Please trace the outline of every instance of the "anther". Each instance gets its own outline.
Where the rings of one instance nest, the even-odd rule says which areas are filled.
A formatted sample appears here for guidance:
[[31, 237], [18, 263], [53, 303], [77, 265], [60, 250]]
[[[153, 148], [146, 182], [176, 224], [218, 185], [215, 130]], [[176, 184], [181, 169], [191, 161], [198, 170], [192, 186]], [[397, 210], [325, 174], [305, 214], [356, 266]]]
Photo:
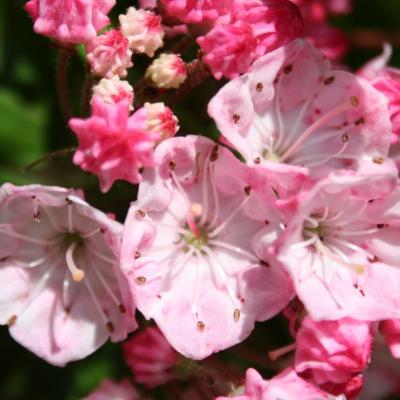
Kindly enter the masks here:
[[365, 118], [363, 117], [361, 117], [355, 121], [354, 124], [356, 126], [364, 125], [365, 123]]
[[67, 197], [65, 200], [66, 204], [70, 206], [71, 204], [72, 206], [72, 200]]
[[356, 96], [351, 96], [350, 99], [350, 104], [355, 107], [358, 107], [360, 102], [358, 97]]
[[235, 309], [233, 314], [234, 318], [235, 321], [239, 321], [241, 313], [239, 309]]
[[284, 74], [288, 75], [293, 70], [293, 66], [294, 65], [290, 64], [286, 66], [283, 71], [284, 73]]
[[378, 230], [379, 229], [383, 229], [383, 228], [387, 227], [387, 224], [380, 223], [378, 224], [377, 225]]
[[146, 215], [144, 211], [139, 209], [138, 208], [135, 212], [135, 216], [138, 218], [144, 218]]
[[373, 257], [369, 257], [367, 258], [370, 263], [375, 263], [379, 261], [378, 257], [374, 255]]
[[219, 147], [218, 145], [215, 145], [211, 151], [210, 157], [210, 161], [213, 162], [214, 162], [218, 159], [218, 155]]
[[168, 165], [170, 170], [173, 171], [175, 171], [176, 167], [176, 162], [174, 160], [170, 160], [172, 161], [169, 161]]
[[264, 85], [260, 82], [259, 81], [256, 85], [256, 91], [258, 92], [262, 92], [262, 91], [264, 87]]
[[203, 332], [205, 328], [205, 323], [202, 321], [198, 321], [197, 324], [197, 329], [201, 332]]
[[260, 164], [261, 162], [261, 157], [257, 157], [254, 159], [254, 163], [256, 164]]
[[342, 141], [343, 143], [347, 143], [349, 141], [349, 137], [348, 133], [344, 133], [342, 136]]
[[240, 120], [240, 115], [236, 114], [235, 113], [232, 117], [234, 123], [237, 124]]
[[139, 259], [141, 257], [141, 253], [139, 251], [135, 251], [134, 254], [134, 259]]
[[114, 325], [110, 322], [109, 321], [106, 325], [106, 327], [109, 333], [113, 333], [114, 331]]
[[137, 277], [135, 279], [135, 283], [138, 285], [142, 285], [147, 282], [145, 281], [147, 280], [146, 277], [142, 276]]
[[270, 263], [263, 260], [260, 260], [260, 265], [265, 267], [269, 268], [271, 267]]
[[376, 164], [380, 165], [384, 163], [385, 161], [386, 160], [382, 157], [374, 157], [372, 161]]
[[333, 83], [335, 79], [335, 77], [333, 76], [331, 76], [329, 77], [324, 80], [324, 84], [327, 85], [329, 85]]
[[7, 321], [7, 325], [10, 326], [14, 325], [15, 324], [17, 320], [17, 316], [16, 315], [12, 315]]
[[107, 230], [105, 227], [101, 227], [100, 229], [100, 233], [103, 234], [105, 234]]
[[36, 223], [40, 223], [42, 219], [41, 215], [42, 214], [38, 211], [34, 213], [33, 218]]
[[251, 188], [250, 186], [246, 186], [244, 189], [244, 192], [246, 196], [249, 196], [251, 192]]
[[118, 307], [119, 311], [124, 314], [126, 313], [126, 309], [124, 305], [123, 304], [119, 304]]

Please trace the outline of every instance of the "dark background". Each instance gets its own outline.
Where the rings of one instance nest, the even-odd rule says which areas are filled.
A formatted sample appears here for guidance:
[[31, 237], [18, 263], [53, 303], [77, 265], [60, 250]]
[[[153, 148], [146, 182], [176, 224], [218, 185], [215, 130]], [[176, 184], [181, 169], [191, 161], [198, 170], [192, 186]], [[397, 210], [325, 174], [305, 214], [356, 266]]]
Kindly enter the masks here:
[[[129, 204], [135, 195], [135, 187], [119, 181], [107, 195], [100, 194], [96, 177], [85, 173], [71, 163], [71, 154], [43, 162], [28, 171], [22, 172], [25, 166], [53, 151], [74, 147], [76, 143], [73, 135], [68, 131], [65, 121], [58, 105], [55, 82], [55, 71], [57, 51], [47, 38], [34, 34], [32, 30], [32, 22], [22, 8], [25, 0], [1, 0], [0, 5], [0, 184], [7, 181], [16, 184], [38, 183], [71, 187], [83, 187], [89, 202], [107, 212], [115, 212], [122, 222]], [[63, 368], [52, 367], [24, 349], [10, 338], [6, 327], [0, 327], [0, 400], [14, 400], [79, 399], [93, 389], [103, 377], [117, 378], [130, 375], [123, 362], [119, 346], [115, 344], [108, 344], [86, 359]], [[393, 42], [394, 48], [392, 64], [400, 67], [400, 51], [395, 47], [400, 45], [400, 0], [357, 0], [352, 15], [337, 18], [333, 22], [347, 32], [352, 43], [358, 42], [345, 61], [351, 68], [357, 68], [372, 56], [380, 52], [379, 44], [380, 40], [374, 33], [370, 36], [359, 34], [360, 30], [374, 30]], [[207, 101], [220, 85], [211, 80], [200, 88], [193, 91], [175, 111], [180, 120], [182, 133], [200, 133], [215, 137], [217, 133], [206, 112]], [[249, 340], [244, 344], [261, 354], [279, 345], [288, 343], [287, 327], [282, 318], [278, 318], [259, 325]], [[69, 77], [70, 96], [75, 115], [79, 114], [82, 93], [81, 88], [84, 69], [81, 59], [77, 58], [71, 63]], [[236, 349], [224, 356], [243, 370], [251, 364], [236, 357]], [[145, 60], [139, 57], [129, 79], [134, 82], [142, 73]], [[135, 2], [125, 0], [118, 0], [118, 5], [113, 12], [114, 22], [116, 16]], [[257, 365], [255, 359], [251, 363], [267, 376], [272, 373], [267, 364]], [[191, 52], [186, 55], [188, 60]]]

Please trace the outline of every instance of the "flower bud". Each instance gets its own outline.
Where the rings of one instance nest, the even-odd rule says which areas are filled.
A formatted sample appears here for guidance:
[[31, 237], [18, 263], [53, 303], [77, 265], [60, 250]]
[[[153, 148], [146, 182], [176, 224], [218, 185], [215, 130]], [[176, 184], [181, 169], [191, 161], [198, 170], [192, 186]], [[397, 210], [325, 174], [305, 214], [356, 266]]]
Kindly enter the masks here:
[[172, 112], [170, 108], [165, 106], [164, 103], [153, 103], [155, 104], [147, 103], [143, 106], [147, 112], [147, 126], [148, 130], [155, 132], [159, 132], [161, 134], [160, 141], [172, 137], [176, 134], [179, 129], [178, 120], [176, 116]]
[[152, 81], [153, 85], [159, 88], [163, 88], [168, 89], [172, 88], [176, 89], [186, 80], [187, 74], [185, 64], [179, 55], [173, 54], [169, 54], [163, 53], [155, 60], [152, 63], [148, 68], [146, 72], [146, 77]]
[[[101, 97], [104, 102], [111, 104], [115, 104], [124, 99], [128, 100], [130, 105], [132, 104], [134, 97], [133, 87], [129, 83], [129, 82], [124, 80], [120, 80], [119, 76], [115, 75], [111, 79], [103, 78], [97, 85], [93, 87], [93, 96], [97, 96]], [[131, 105], [129, 110], [133, 110], [133, 106]]]

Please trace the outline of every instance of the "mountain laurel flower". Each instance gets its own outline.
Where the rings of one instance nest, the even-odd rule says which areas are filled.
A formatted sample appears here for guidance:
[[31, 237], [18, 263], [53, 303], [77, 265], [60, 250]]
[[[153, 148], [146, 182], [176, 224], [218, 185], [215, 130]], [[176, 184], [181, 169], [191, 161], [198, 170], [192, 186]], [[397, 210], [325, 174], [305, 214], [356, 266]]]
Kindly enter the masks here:
[[161, 0], [160, 5], [167, 16], [175, 19], [186, 24], [196, 24], [213, 21], [229, 12], [234, 0]]
[[100, 347], [108, 339], [119, 341], [125, 339], [128, 333], [136, 328], [132, 300], [119, 266], [119, 251], [122, 228], [120, 224], [85, 202], [79, 192], [58, 187], [35, 185], [17, 187], [10, 184], [4, 184], [0, 189], [0, 280], [5, 286], [0, 295], [0, 323], [8, 325], [11, 336], [22, 345], [51, 364], [62, 366], [71, 361], [83, 359]]
[[108, 379], [104, 379], [99, 386], [91, 393], [82, 400], [139, 400], [142, 398], [135, 388], [132, 385], [129, 379], [124, 379], [118, 382], [113, 381]]
[[300, 195], [293, 206], [296, 210], [292, 219], [274, 246], [279, 259], [289, 272], [294, 282], [296, 293], [314, 320], [335, 320], [347, 317], [364, 321], [373, 321], [400, 318], [400, 299], [397, 294], [400, 287], [400, 259], [398, 253], [400, 216], [398, 206], [400, 199], [400, 189], [397, 185], [391, 192], [389, 181], [396, 179], [397, 173], [391, 177], [360, 177], [348, 175], [332, 175], [318, 183], [309, 193]]
[[79, 44], [86, 43], [92, 40], [96, 37], [98, 31], [108, 25], [110, 21], [107, 15], [115, 4], [116, 0], [30, 0], [25, 5], [25, 9], [34, 20], [34, 32], [47, 36], [62, 43], [69, 44]]
[[133, 88], [128, 81], [121, 80], [118, 75], [114, 75], [111, 79], [106, 78], [102, 78], [98, 84], [93, 87], [93, 96], [98, 96], [106, 103], [112, 104], [117, 103], [125, 99], [129, 102], [130, 106], [130, 110], [133, 110], [133, 106], [134, 92]]
[[120, 28], [122, 33], [128, 40], [129, 44], [129, 48], [139, 53], [145, 53], [148, 57], [153, 57], [156, 50], [163, 46], [164, 30], [161, 24], [161, 17], [157, 15], [152, 11], [140, 9], [138, 10], [133, 7], [129, 7], [126, 13], [119, 16]]
[[162, 385], [175, 378], [174, 374], [174, 370], [177, 366], [181, 358], [175, 350], [171, 346], [157, 327], [154, 326], [146, 328], [129, 339], [122, 345], [125, 361], [133, 373], [135, 381], [151, 388]]
[[250, 72], [227, 83], [209, 103], [208, 111], [222, 134], [231, 146], [238, 150], [249, 165], [256, 165], [274, 169], [278, 173], [298, 173], [299, 169], [307, 169], [313, 178], [319, 178], [336, 169], [357, 169], [361, 160], [387, 156], [390, 143], [390, 121], [386, 98], [363, 79], [345, 71], [332, 69], [328, 60], [316, 49], [305, 41], [299, 39], [257, 60], [252, 66]]
[[128, 40], [122, 35], [120, 31], [116, 29], [112, 29], [98, 36], [86, 45], [87, 59], [91, 67], [94, 74], [111, 79], [115, 74], [122, 78], [127, 76], [127, 69], [133, 66], [131, 59], [132, 57], [132, 52], [128, 46]]
[[179, 129], [178, 118], [175, 116], [170, 108], [165, 106], [164, 103], [158, 102], [160, 103], [145, 103], [144, 108], [147, 115], [147, 128], [151, 131], [160, 133], [160, 141], [175, 136]]
[[153, 151], [154, 146], [160, 140], [161, 132], [148, 131], [147, 114], [143, 109], [137, 110], [133, 115], [129, 114], [129, 102], [126, 98], [115, 104], [107, 104], [98, 96], [94, 96], [92, 103], [92, 114], [88, 119], [74, 118], [69, 121], [70, 128], [76, 134], [79, 141], [79, 146], [72, 161], [84, 170], [99, 175], [101, 191], [106, 192], [111, 188], [115, 180], [122, 179], [134, 184], [141, 181], [140, 168], [154, 166]]
[[313, 321], [310, 317], [306, 317], [303, 321], [302, 325], [297, 334], [296, 340], [295, 371], [314, 384], [333, 394], [345, 394], [348, 400], [357, 398], [362, 388], [363, 380], [363, 373], [366, 369], [371, 355], [374, 337], [374, 330], [371, 323], [346, 318], [335, 321]]
[[243, 341], [251, 332], [255, 322], [269, 319], [282, 310], [293, 296], [291, 283], [282, 266], [270, 260], [257, 239], [256, 234], [268, 225], [269, 213], [261, 213], [257, 208], [257, 191], [252, 189], [250, 179], [253, 173], [228, 150], [201, 136], [189, 136], [182, 138], [172, 138], [162, 142], [155, 150], [157, 169], [145, 170], [143, 182], [139, 186], [138, 200], [132, 204], [127, 217], [124, 233], [122, 253], [122, 266], [130, 282], [132, 292], [140, 310], [147, 319], [153, 318], [171, 345], [186, 357], [199, 359]]
[[158, 88], [169, 89], [176, 89], [186, 80], [187, 76], [186, 65], [179, 55], [163, 53], [151, 63], [146, 72], [145, 77], [150, 80], [153, 85]]
[[391, 353], [394, 358], [400, 359], [400, 319], [395, 320], [388, 320], [381, 322], [381, 323], [379, 328], [385, 339], [386, 344], [388, 347]]
[[347, 400], [341, 395], [337, 397], [333, 396], [326, 392], [300, 378], [292, 368], [287, 368], [270, 380], [267, 381], [262, 378], [256, 370], [252, 369], [247, 369], [244, 389], [235, 390], [235, 393], [228, 397], [219, 397], [215, 400], [227, 400], [231, 399], [242, 400], [303, 400]]

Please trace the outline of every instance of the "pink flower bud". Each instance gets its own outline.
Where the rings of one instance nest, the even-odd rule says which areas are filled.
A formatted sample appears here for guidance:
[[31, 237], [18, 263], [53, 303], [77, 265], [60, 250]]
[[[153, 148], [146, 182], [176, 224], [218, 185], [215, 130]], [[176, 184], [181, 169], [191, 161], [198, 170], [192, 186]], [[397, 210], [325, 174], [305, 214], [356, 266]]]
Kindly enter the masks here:
[[163, 42], [164, 32], [161, 23], [161, 17], [151, 11], [140, 9], [138, 10], [133, 7], [129, 7], [126, 14], [119, 15], [119, 19], [122, 33], [129, 41], [129, 48], [140, 53], [145, 53], [148, 57], [153, 57], [156, 50], [163, 46]]
[[131, 105], [129, 110], [133, 110], [132, 104], [134, 97], [133, 87], [129, 83], [128, 81], [120, 80], [119, 75], [114, 75], [111, 79], [103, 78], [97, 85], [93, 87], [93, 96], [99, 96], [105, 102], [111, 104], [117, 103], [122, 100], [126, 99]]
[[173, 371], [179, 360], [179, 354], [171, 347], [158, 328], [156, 326], [147, 328], [127, 341], [122, 345], [125, 359], [134, 376], [135, 381], [145, 385], [150, 388], [164, 384], [174, 378]]
[[178, 120], [176, 116], [172, 113], [171, 109], [160, 102], [152, 104], [147, 102], [144, 107], [147, 112], [147, 127], [149, 131], [160, 133], [160, 141], [172, 137], [176, 134], [179, 129]]
[[133, 66], [131, 59], [132, 53], [128, 46], [128, 40], [123, 36], [119, 30], [113, 29], [97, 37], [86, 46], [87, 54], [87, 59], [91, 66], [93, 72], [99, 76], [104, 76], [111, 79], [114, 74], [124, 78], [127, 74], [127, 69]]
[[187, 74], [185, 64], [179, 55], [173, 54], [169, 54], [163, 53], [155, 60], [152, 63], [148, 68], [146, 72], [146, 78], [150, 79], [154, 85], [159, 88], [163, 88], [168, 89], [173, 88], [177, 88], [187, 79]]

